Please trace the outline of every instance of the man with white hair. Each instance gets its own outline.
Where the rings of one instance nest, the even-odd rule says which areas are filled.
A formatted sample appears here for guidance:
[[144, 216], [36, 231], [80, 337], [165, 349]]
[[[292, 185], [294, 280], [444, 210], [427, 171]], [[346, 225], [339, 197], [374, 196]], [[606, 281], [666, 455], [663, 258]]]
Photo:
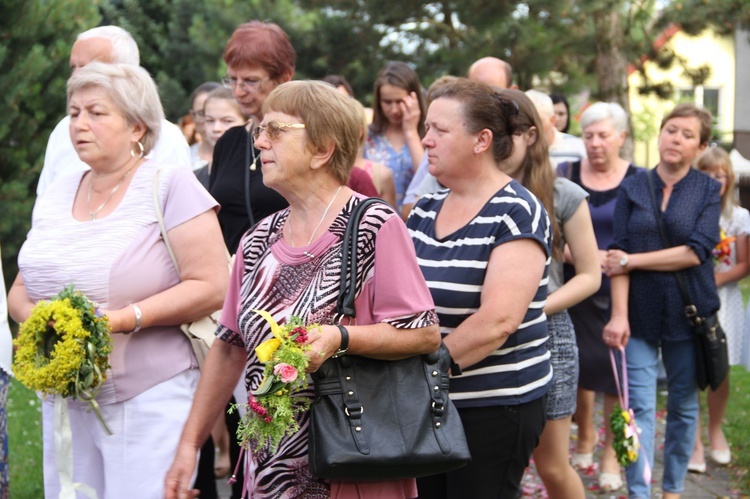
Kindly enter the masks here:
[[[70, 65], [73, 73], [78, 69], [93, 61], [134, 65], [139, 66], [139, 52], [137, 44], [128, 32], [116, 26], [100, 26], [79, 34], [71, 50]], [[54, 182], [60, 176], [79, 171], [87, 170], [88, 166], [80, 160], [72, 144], [69, 131], [70, 117], [66, 116], [58, 124], [50, 135], [45, 154], [44, 165], [37, 185], [37, 195], [41, 196]], [[147, 157], [164, 164], [174, 164], [183, 165], [189, 168], [191, 163], [189, 147], [179, 127], [163, 119], [155, 147]]]
[[549, 148], [550, 159], [555, 168], [559, 163], [578, 161], [586, 157], [586, 150], [582, 139], [566, 133], [560, 132], [555, 126], [555, 120], [554, 105], [550, 96], [537, 90], [529, 90], [524, 93], [531, 99], [534, 104], [536, 109], [540, 116], [544, 130], [542, 135], [546, 138]]

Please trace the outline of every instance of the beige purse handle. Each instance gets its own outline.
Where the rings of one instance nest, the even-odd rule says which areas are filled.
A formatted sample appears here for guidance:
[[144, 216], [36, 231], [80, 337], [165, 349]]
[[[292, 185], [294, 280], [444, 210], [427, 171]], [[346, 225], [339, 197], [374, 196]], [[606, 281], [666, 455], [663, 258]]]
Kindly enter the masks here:
[[[159, 197], [159, 178], [161, 169], [157, 169], [153, 182], [153, 196], [155, 211], [163, 240], [178, 275], [181, 280], [181, 274], [174, 252], [169, 240], [164, 220]], [[227, 249], [225, 247], [225, 252], [231, 268], [232, 259]]]

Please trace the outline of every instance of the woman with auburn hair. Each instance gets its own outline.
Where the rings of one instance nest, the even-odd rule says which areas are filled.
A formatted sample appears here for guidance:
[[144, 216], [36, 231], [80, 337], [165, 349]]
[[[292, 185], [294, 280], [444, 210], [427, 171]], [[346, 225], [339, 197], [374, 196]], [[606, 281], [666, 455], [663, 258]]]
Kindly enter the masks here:
[[547, 294], [547, 272], [551, 238], [548, 215], [539, 199], [498, 167], [514, 154], [514, 116], [519, 110], [509, 97], [495, 94], [485, 83], [459, 78], [434, 89], [426, 121], [427, 132], [423, 140], [429, 160], [429, 171], [447, 188], [420, 198], [407, 221], [421, 269], [435, 302], [444, 339], [454, 361], [451, 380], [451, 397], [459, 412], [473, 459], [467, 467], [448, 473], [417, 479], [422, 498], [516, 498], [520, 493], [520, 482], [544, 427], [546, 399], [553, 375], [545, 343], [549, 337], [543, 307]]
[[[259, 361], [255, 347], [273, 337], [270, 324], [254, 311], [265, 310], [281, 325], [295, 315], [305, 324], [318, 323], [321, 327], [308, 335], [308, 372], [315, 372], [330, 356], [347, 354], [393, 360], [436, 351], [441, 343], [433, 302], [422, 278], [405, 225], [393, 208], [381, 202], [366, 209], [361, 223], [356, 274], [359, 292], [355, 300], [357, 323], [340, 328], [334, 325], [338, 288], [341, 270], [343, 237], [352, 210], [364, 197], [345, 187], [360, 141], [361, 116], [349, 99], [327, 83], [316, 81], [296, 81], [282, 84], [269, 95], [263, 106], [263, 119], [253, 134], [260, 151], [265, 183], [288, 199], [290, 207], [265, 218], [243, 236], [239, 247], [215, 341], [206, 362], [195, 400], [171, 469], [167, 477], [167, 499], [195, 497], [197, 492], [188, 489], [196, 454], [237, 381], [241, 376], [249, 391], [257, 389], [263, 378], [264, 365]], [[254, 498], [375, 498], [404, 499], [417, 497], [415, 479], [368, 483], [328, 481], [313, 475], [308, 465], [309, 411], [297, 414], [300, 431], [283, 437], [276, 452], [250, 446], [245, 462], [246, 491]], [[315, 391], [311, 387], [299, 393], [312, 399]]]
[[271, 91], [279, 85], [292, 79], [295, 66], [296, 54], [286, 33], [276, 24], [254, 20], [238, 26], [227, 43], [223, 55], [227, 68], [227, 75], [221, 80], [224, 85], [232, 90], [235, 99], [250, 119], [245, 125], [231, 128], [216, 142], [209, 183], [209, 191], [220, 204], [219, 220], [228, 250], [233, 254], [243, 234], [260, 219], [287, 206], [287, 202], [276, 192], [264, 185], [258, 150], [254, 146], [251, 132], [262, 120], [262, 106]]
[[[576, 389], [578, 381], [578, 352], [573, 324], [566, 309], [596, 292], [601, 282], [601, 273], [597, 255], [597, 246], [585, 191], [567, 179], [556, 177], [550, 162], [546, 140], [540, 135], [542, 123], [533, 103], [523, 92], [516, 90], [504, 90], [500, 93], [510, 98], [518, 105], [518, 113], [512, 117], [514, 136], [514, 151], [511, 157], [500, 163], [500, 169], [522, 184], [538, 197], [553, 205], [547, 206], [548, 212], [554, 214], [553, 224], [554, 242], [549, 273], [548, 296], [544, 309], [547, 318], [548, 348], [554, 373], [552, 387], [548, 394], [547, 421], [538, 446], [533, 453], [535, 465], [550, 498], [584, 498], [585, 494], [581, 478], [569, 462], [570, 428], [576, 405]], [[563, 256], [566, 245], [575, 264], [575, 273], [566, 282], [563, 278]]]
[[[626, 348], [630, 407], [641, 430], [638, 460], [625, 468], [630, 497], [649, 498], [651, 491], [651, 472], [654, 468], [656, 396], [659, 352], [663, 359], [668, 381], [666, 436], [664, 444], [663, 498], [678, 499], [683, 491], [689, 460], [693, 451], [699, 410], [695, 333], [685, 313], [685, 305], [674, 273], [680, 271], [698, 317], [707, 317], [716, 312], [720, 304], [716, 289], [712, 251], [719, 241], [720, 183], [693, 168], [693, 163], [708, 145], [711, 129], [711, 113], [692, 104], [680, 104], [662, 120], [658, 141], [660, 161], [653, 170], [639, 172], [625, 179], [620, 186], [614, 217], [614, 239], [607, 254], [605, 269], [611, 279], [612, 315], [603, 332], [603, 340], [611, 348]], [[663, 221], [669, 245], [663, 244], [656, 213]]]
[[421, 143], [424, 132], [425, 107], [421, 84], [415, 71], [406, 63], [396, 61], [387, 63], [379, 72], [374, 85], [373, 121], [370, 127], [364, 152], [364, 158], [386, 165], [392, 171], [396, 189], [396, 209], [401, 209], [405, 193], [413, 176], [417, 169], [424, 153], [424, 149]]

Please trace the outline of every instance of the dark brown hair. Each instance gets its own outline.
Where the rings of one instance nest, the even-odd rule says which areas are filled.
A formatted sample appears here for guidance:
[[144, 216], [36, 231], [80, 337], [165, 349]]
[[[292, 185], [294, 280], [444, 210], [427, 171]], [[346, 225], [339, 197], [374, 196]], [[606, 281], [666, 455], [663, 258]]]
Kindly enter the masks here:
[[405, 90], [409, 93], [413, 92], [417, 95], [420, 111], [420, 119], [418, 125], [418, 132], [420, 137], [424, 137], [425, 131], [424, 123], [426, 115], [426, 109], [420, 81], [416, 73], [408, 64], [398, 61], [394, 61], [386, 64], [377, 74], [374, 86], [373, 107], [373, 119], [370, 129], [372, 133], [380, 134], [384, 132], [388, 123], [386, 118], [383, 113], [380, 104], [380, 90], [383, 85], [391, 85]]
[[429, 95], [432, 102], [440, 98], [449, 98], [462, 103], [462, 114], [465, 121], [467, 131], [474, 134], [486, 129], [492, 132], [492, 150], [494, 161], [499, 162], [510, 157], [513, 151], [513, 142], [512, 138], [514, 131], [511, 115], [516, 114], [517, 110], [512, 100], [497, 93], [485, 83], [464, 78], [455, 78], [440, 85], [431, 87]]

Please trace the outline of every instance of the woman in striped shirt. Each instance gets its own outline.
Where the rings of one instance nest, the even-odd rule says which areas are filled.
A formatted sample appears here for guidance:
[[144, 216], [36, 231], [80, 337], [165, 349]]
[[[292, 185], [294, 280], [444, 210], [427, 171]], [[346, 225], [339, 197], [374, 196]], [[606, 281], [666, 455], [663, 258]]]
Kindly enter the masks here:
[[459, 79], [436, 90], [426, 118], [427, 133], [423, 141], [428, 153], [430, 171], [447, 189], [422, 197], [406, 222], [415, 245], [419, 264], [435, 302], [443, 337], [454, 360], [451, 395], [461, 415], [473, 460], [468, 467], [449, 473], [418, 480], [419, 496], [432, 498], [487, 497], [516, 498], [525, 467], [544, 427], [546, 418], [546, 396], [552, 376], [548, 350], [546, 317], [544, 313], [551, 234], [547, 211], [538, 199], [497, 167], [514, 153], [514, 133], [510, 118], [519, 112], [512, 99], [496, 94], [486, 84]]

